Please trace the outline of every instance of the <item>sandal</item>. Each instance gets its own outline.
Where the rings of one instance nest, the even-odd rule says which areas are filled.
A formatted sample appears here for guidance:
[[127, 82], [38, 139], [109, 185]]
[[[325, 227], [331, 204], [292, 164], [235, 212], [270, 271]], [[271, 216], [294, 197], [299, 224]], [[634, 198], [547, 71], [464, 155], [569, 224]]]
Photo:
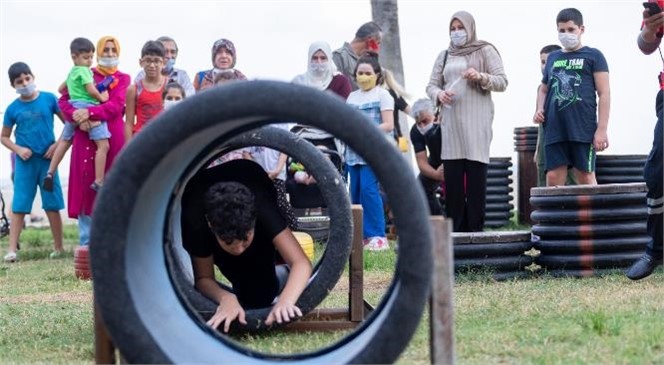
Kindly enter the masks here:
[[43, 186], [45, 191], [52, 192], [54, 187], [53, 174], [49, 172], [46, 175], [46, 176], [43, 181]]

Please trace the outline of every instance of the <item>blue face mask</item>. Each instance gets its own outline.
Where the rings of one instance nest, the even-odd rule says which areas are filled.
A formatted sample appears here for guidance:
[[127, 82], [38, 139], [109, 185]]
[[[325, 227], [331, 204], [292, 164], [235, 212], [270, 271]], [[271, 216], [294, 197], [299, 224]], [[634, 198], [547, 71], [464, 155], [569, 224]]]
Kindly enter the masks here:
[[31, 83], [24, 87], [22, 87], [16, 88], [16, 93], [20, 94], [22, 96], [28, 96], [32, 95], [35, 91], [36, 90], [36, 86], [34, 82], [31, 82]]
[[165, 71], [170, 73], [173, 70], [176, 60], [173, 58], [167, 60], [164, 67], [164, 69]]

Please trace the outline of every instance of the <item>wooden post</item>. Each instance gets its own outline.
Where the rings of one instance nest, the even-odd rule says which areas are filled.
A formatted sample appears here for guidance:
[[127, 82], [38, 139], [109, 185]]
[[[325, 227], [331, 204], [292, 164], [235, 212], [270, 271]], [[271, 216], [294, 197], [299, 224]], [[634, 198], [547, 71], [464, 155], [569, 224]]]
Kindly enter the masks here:
[[106, 329], [96, 304], [93, 299], [94, 324], [95, 346], [95, 364], [116, 364], [115, 353], [115, 347]]
[[452, 229], [452, 221], [439, 216], [432, 216], [430, 220], [432, 235], [434, 265], [432, 285], [432, 292], [430, 302], [430, 355], [432, 364], [455, 364], [454, 321], [453, 291], [454, 281], [453, 242], [451, 235]]
[[355, 322], [360, 322], [364, 320], [363, 276], [363, 211], [361, 205], [352, 205], [353, 233], [351, 252], [349, 260], [349, 311], [350, 321]]

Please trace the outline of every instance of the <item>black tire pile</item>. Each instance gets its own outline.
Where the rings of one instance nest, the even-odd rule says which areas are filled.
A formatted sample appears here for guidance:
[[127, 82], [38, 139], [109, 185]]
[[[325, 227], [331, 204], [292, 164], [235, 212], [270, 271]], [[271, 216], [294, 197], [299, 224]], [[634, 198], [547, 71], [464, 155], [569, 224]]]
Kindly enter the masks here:
[[598, 184], [610, 184], [625, 183], [644, 182], [643, 173], [644, 166], [647, 159], [647, 155], [597, 155], [596, 166], [596, 176]]
[[587, 277], [600, 275], [616, 269], [628, 267], [643, 254], [648, 238], [646, 231], [647, 208], [646, 203], [646, 188], [644, 183], [633, 183], [629, 184], [612, 184], [592, 186], [577, 186], [532, 188], [530, 202], [535, 209], [532, 214], [532, 218], [536, 223], [532, 228], [534, 248], [541, 252], [535, 261], [544, 273], [554, 276]]
[[512, 163], [510, 157], [503, 157], [499, 158], [491, 158], [487, 174], [487, 189], [485, 219], [485, 228], [496, 228], [508, 225], [511, 218], [514, 205], [510, 202], [514, 199], [512, 194], [513, 190], [511, 186], [513, 182], [512, 175]]
[[495, 231], [489, 232], [453, 233], [454, 266], [455, 274], [488, 273], [494, 280], [504, 280], [521, 277], [528, 277], [533, 274], [525, 268], [533, 263], [534, 258], [524, 253], [532, 249], [531, 235], [530, 231]]

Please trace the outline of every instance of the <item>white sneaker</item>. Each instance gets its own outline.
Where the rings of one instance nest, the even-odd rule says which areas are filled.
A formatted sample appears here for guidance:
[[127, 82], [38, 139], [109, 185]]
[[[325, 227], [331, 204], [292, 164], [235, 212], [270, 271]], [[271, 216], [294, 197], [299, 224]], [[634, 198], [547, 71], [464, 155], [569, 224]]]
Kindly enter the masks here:
[[4, 261], [9, 263], [10, 262], [15, 262], [17, 259], [17, 254], [14, 252], [9, 251], [4, 257]]
[[369, 250], [370, 251], [380, 251], [389, 249], [389, 245], [386, 237], [380, 237], [376, 236], [369, 239], [369, 241], [365, 247], [365, 249]]

